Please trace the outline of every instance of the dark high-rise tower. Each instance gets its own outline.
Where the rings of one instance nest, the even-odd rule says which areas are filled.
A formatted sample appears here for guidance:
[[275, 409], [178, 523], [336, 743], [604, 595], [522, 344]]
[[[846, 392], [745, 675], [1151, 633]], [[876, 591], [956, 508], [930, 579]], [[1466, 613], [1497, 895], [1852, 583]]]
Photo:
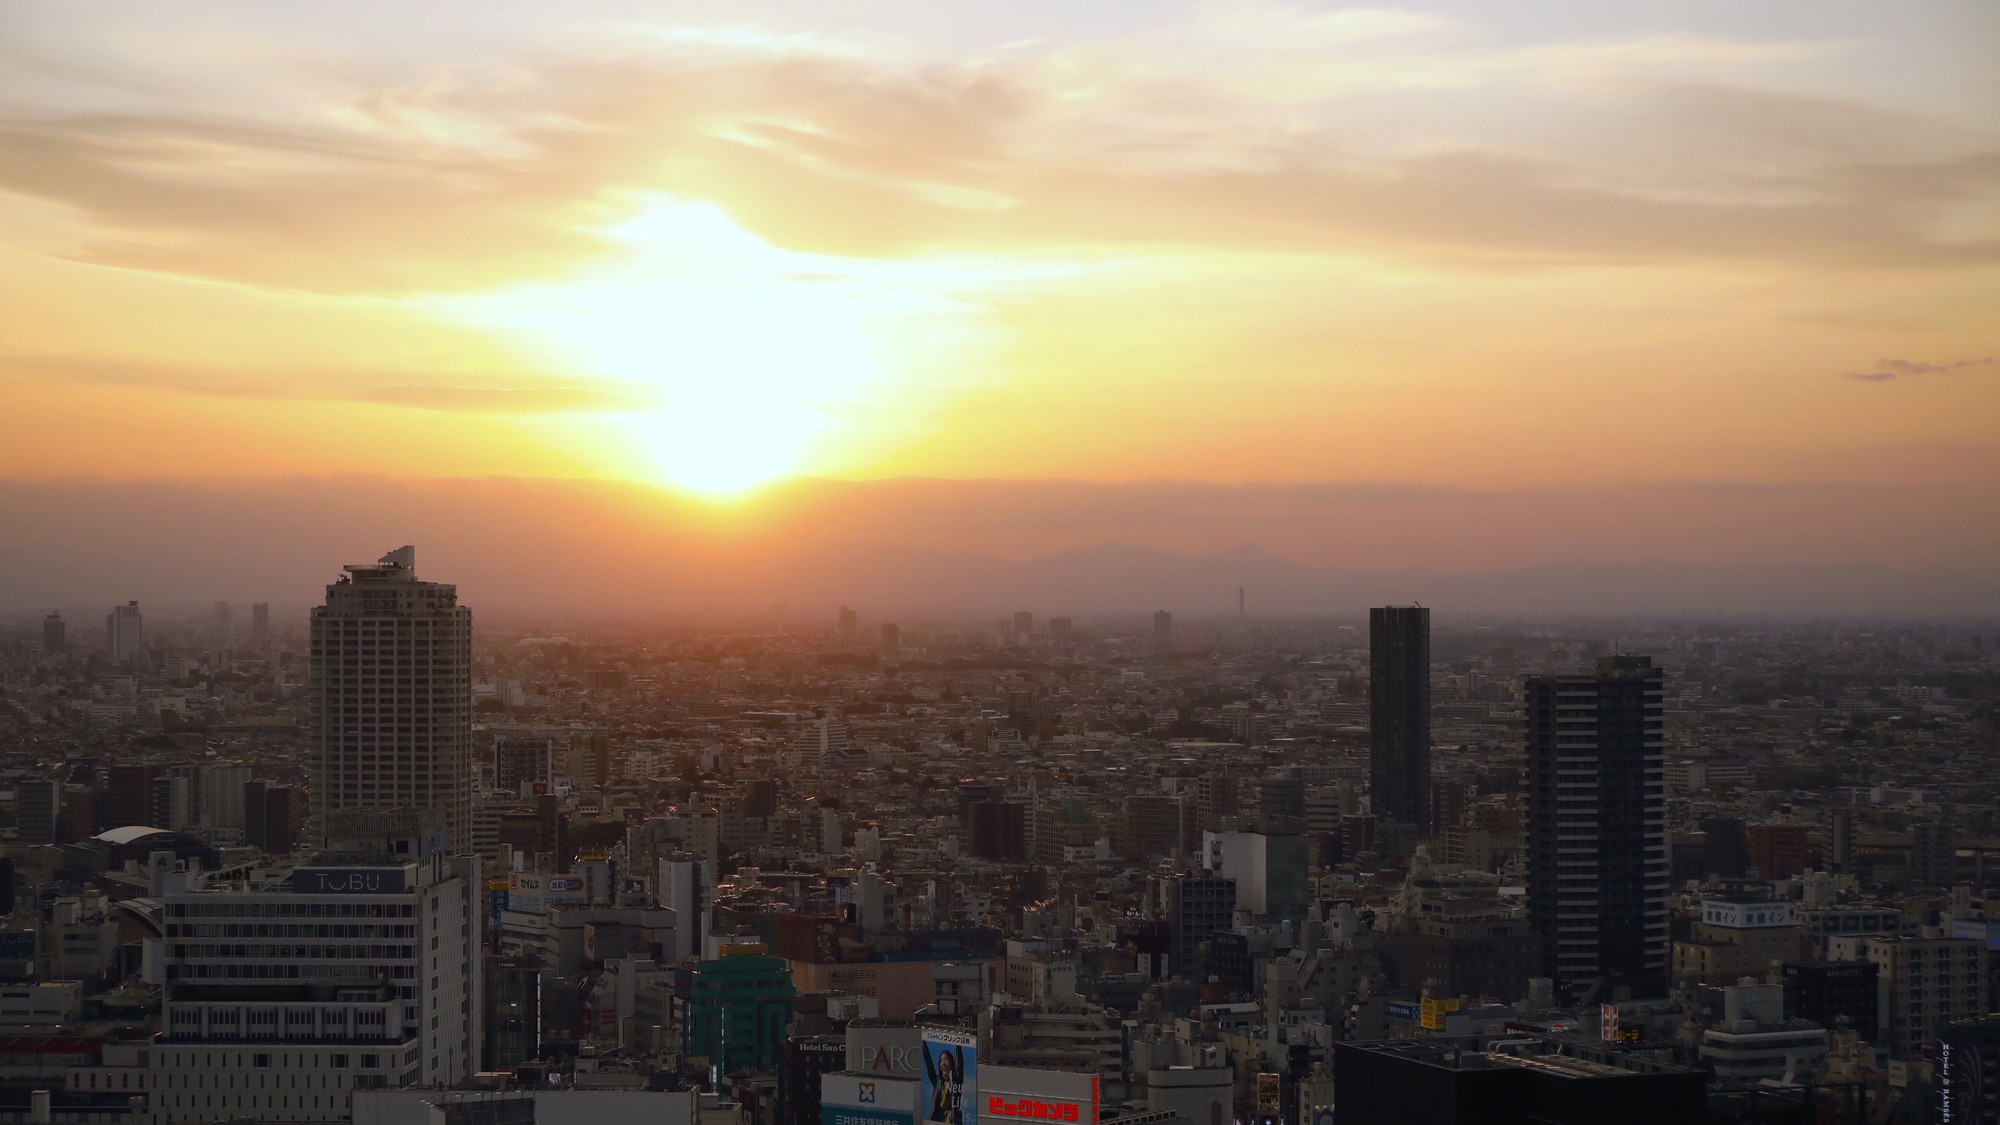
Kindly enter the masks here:
[[1613, 977], [1634, 982], [1636, 995], [1664, 989], [1669, 949], [1667, 902], [1670, 875], [1664, 773], [1664, 673], [1643, 656], [1600, 657], [1595, 675], [1534, 676], [1526, 682], [1530, 919], [1543, 940], [1548, 974], [1566, 984]]
[[43, 651], [47, 654], [60, 654], [66, 650], [66, 625], [59, 611], [46, 615], [43, 624]]
[[312, 610], [310, 643], [314, 757], [312, 793], [321, 841], [342, 839], [334, 820], [340, 814], [397, 814], [420, 828], [431, 813], [439, 816], [445, 838], [434, 842], [462, 853], [470, 845], [471, 751], [471, 610], [457, 604], [455, 586], [417, 580], [413, 547], [402, 547], [373, 564], [347, 565], [345, 576], [326, 588], [327, 603]]
[[1420, 836], [1430, 829], [1430, 639], [1428, 607], [1374, 607], [1370, 612], [1371, 697], [1370, 706], [1372, 813], [1415, 827]]

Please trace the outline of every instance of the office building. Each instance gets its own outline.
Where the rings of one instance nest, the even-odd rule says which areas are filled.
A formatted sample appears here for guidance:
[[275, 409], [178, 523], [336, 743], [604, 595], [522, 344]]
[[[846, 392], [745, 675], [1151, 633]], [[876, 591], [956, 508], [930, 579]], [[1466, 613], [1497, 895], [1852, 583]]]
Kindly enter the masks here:
[[1749, 864], [1761, 878], [1774, 879], [1796, 876], [1804, 871], [1808, 862], [1808, 833], [1803, 825], [1776, 823], [1749, 824], [1744, 830]]
[[1499, 882], [1468, 879], [1414, 879], [1406, 891], [1406, 914], [1384, 950], [1385, 963], [1403, 989], [1414, 991], [1433, 981], [1438, 994], [1449, 996], [1489, 997], [1508, 1003], [1528, 995], [1529, 980], [1541, 974], [1541, 944], [1521, 914], [1501, 899]]
[[470, 844], [471, 747], [471, 610], [458, 604], [455, 586], [417, 580], [413, 548], [405, 545], [372, 564], [348, 565], [344, 576], [326, 588], [326, 602], [311, 612], [311, 652], [314, 772], [312, 790], [320, 840], [339, 839], [341, 814], [400, 810], [412, 821], [435, 809], [441, 818], [443, 838], [423, 844], [461, 853]]
[[856, 611], [849, 607], [843, 605], [838, 608], [837, 626], [839, 635], [843, 638], [852, 638], [858, 631], [858, 615]]
[[1914, 1058], [1922, 1044], [1940, 1035], [1948, 1024], [1986, 1014], [1988, 970], [1983, 939], [1907, 937], [1867, 937], [1834, 940], [1834, 949], [1845, 954], [1847, 943], [1853, 942], [1860, 957], [1876, 964], [1879, 975], [1878, 994], [1882, 999], [1874, 1042], [1888, 1047], [1896, 1058]]
[[784, 1044], [796, 990], [786, 961], [758, 953], [726, 953], [720, 958], [695, 962], [688, 973], [682, 1053], [706, 1057], [719, 1074], [732, 1074], [743, 1070], [776, 1068]]
[[1011, 629], [1017, 640], [1025, 642], [1033, 631], [1033, 613], [1029, 611], [1016, 611], [1012, 616]]
[[1428, 607], [1377, 607], [1370, 610], [1370, 793], [1372, 814], [1413, 826], [1420, 836], [1428, 832], [1430, 821], [1430, 636]]
[[1023, 859], [1028, 854], [1027, 806], [1017, 801], [981, 801], [967, 806], [966, 813], [970, 854], [976, 858], [990, 860]]
[[250, 643], [256, 651], [263, 652], [268, 650], [271, 638], [270, 627], [270, 605], [265, 602], [256, 602], [251, 606], [251, 628]]
[[2000, 1125], [2000, 1015], [1952, 1023], [1942, 1031], [1936, 1054], [1936, 1077], [1932, 1095], [1932, 1120], [1941, 1125]]
[[1059, 644], [1068, 644], [1074, 641], [1074, 627], [1072, 617], [1051, 617], [1048, 623], [1051, 640]]
[[245, 788], [251, 779], [248, 767], [217, 765], [205, 767], [199, 775], [202, 788], [199, 823], [211, 830], [210, 840], [227, 839], [232, 831], [239, 839], [246, 827]]
[[15, 782], [17, 841], [23, 844], [58, 844], [58, 830], [63, 801], [63, 782], [54, 779], [28, 778]]
[[886, 652], [895, 652], [899, 650], [901, 641], [899, 625], [893, 623], [884, 623], [879, 630], [879, 647]]
[[1168, 923], [1171, 943], [1168, 973], [1200, 981], [1201, 947], [1214, 935], [1232, 928], [1237, 901], [1237, 887], [1234, 880], [1213, 875], [1175, 875], [1153, 877], [1151, 891], [1157, 914]]
[[291, 854], [296, 842], [298, 831], [299, 795], [296, 789], [262, 780], [251, 780], [243, 786], [243, 842], [274, 855]]
[[1804, 953], [1805, 933], [1792, 916], [1791, 902], [1717, 899], [1703, 901], [1701, 916], [1691, 924], [1689, 939], [1672, 944], [1673, 981], [1722, 985], [1731, 984], [1743, 977], [1763, 978], [1774, 965], [1798, 959]]
[[1543, 940], [1546, 974], [1567, 985], [1610, 978], [1631, 983], [1636, 994], [1662, 994], [1669, 960], [1668, 884], [1669, 864], [1664, 771], [1664, 674], [1645, 656], [1600, 657], [1595, 674], [1532, 677], [1526, 683], [1528, 798], [1529, 902], [1531, 922]]
[[1152, 624], [1152, 633], [1154, 640], [1162, 642], [1171, 640], [1173, 633], [1173, 616], [1171, 612], [1166, 610], [1160, 610], [1153, 613]]
[[1742, 878], [1751, 864], [1746, 824], [1741, 818], [1716, 817], [1703, 819], [1700, 823], [1703, 840], [1703, 873], [1716, 875], [1726, 878]]
[[109, 766], [105, 773], [106, 782], [100, 800], [100, 819], [106, 829], [140, 825], [163, 827], [169, 826], [154, 823], [153, 786], [159, 775], [158, 767], [140, 763], [117, 763]]
[[1941, 886], [1953, 884], [1958, 880], [1956, 860], [1956, 836], [1953, 826], [1946, 822], [1928, 822], [1912, 826], [1911, 835], [1912, 841], [1910, 871], [1912, 879], [1919, 884], [1929, 886]]
[[768, 819], [778, 814], [778, 782], [772, 778], [757, 778], [749, 781], [744, 790], [742, 805], [742, 817], [753, 819]]
[[474, 857], [399, 858], [413, 841], [386, 842], [364, 854], [324, 854], [276, 884], [210, 889], [188, 880], [162, 894], [165, 1030], [152, 1044], [150, 1084], [156, 1120], [345, 1121], [352, 1090], [371, 1086], [446, 1085], [467, 1082], [479, 1069], [483, 881]]
[[1334, 1116], [1343, 1125], [1446, 1125], [1497, 1122], [1536, 1122], [1545, 1125], [1695, 1125], [1705, 1119], [1705, 1075], [1700, 1071], [1576, 1041], [1520, 1037], [1482, 1050], [1470, 1041], [1436, 1039], [1333, 1044]]
[[66, 625], [59, 611], [47, 615], [43, 622], [43, 653], [52, 655], [64, 653], [66, 649]]
[[1702, 1065], [1724, 1084], [1738, 1086], [1782, 1079], [1787, 1073], [1817, 1074], [1829, 1055], [1830, 1038], [1828, 1029], [1811, 1021], [1787, 1018], [1784, 1013], [1784, 989], [1778, 985], [1750, 985], [1723, 987], [1723, 1013], [1718, 1024], [1703, 1031], [1698, 1053]]
[[106, 619], [107, 641], [106, 646], [108, 658], [113, 666], [122, 666], [130, 662], [141, 650], [143, 642], [143, 620], [136, 599], [123, 606], [114, 607]]
[[1879, 968], [1873, 961], [1822, 962], [1788, 962], [1783, 965], [1784, 1014], [1787, 1018], [1808, 1020], [1830, 1029], [1845, 1027], [1871, 1038], [1875, 1035], [1879, 1020], [1878, 978]]
[[1131, 860], [1143, 860], [1177, 854], [1192, 855], [1200, 843], [1197, 811], [1191, 798], [1167, 794], [1133, 794], [1123, 799], [1114, 829], [1114, 850], [1120, 857]]
[[1202, 832], [1202, 865], [1209, 873], [1235, 882], [1237, 906], [1257, 916], [1303, 917], [1309, 894], [1308, 842], [1305, 834], [1231, 830]]
[[493, 746], [493, 764], [494, 788], [521, 795], [529, 795], [535, 782], [547, 783], [551, 781], [555, 741], [550, 738], [500, 736], [495, 738]]

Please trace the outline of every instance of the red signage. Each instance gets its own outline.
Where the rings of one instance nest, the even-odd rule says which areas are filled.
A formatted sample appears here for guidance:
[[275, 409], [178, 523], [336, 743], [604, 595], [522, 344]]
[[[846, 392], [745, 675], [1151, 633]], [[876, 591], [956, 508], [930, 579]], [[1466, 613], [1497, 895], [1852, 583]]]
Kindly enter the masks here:
[[1073, 1123], [1079, 1122], [1081, 1109], [1076, 1102], [1047, 1102], [1026, 1096], [1014, 1102], [1000, 1096], [990, 1096], [988, 1100], [988, 1113], [993, 1116], [1027, 1118]]

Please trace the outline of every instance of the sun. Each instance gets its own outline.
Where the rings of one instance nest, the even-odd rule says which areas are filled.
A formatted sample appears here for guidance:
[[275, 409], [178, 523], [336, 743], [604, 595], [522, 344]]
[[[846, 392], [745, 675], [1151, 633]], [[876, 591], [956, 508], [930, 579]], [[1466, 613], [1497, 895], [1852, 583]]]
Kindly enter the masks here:
[[626, 249], [616, 261], [570, 278], [447, 300], [448, 310], [527, 344], [545, 365], [588, 373], [633, 406], [612, 413], [592, 432], [593, 455], [617, 460], [616, 473], [711, 496], [741, 493], [799, 471], [844, 398], [881, 379], [884, 365], [866, 326], [871, 312], [861, 295], [814, 257], [776, 249], [745, 231], [715, 205], [664, 200], [641, 208], [633, 218], [598, 233]]
[[740, 400], [729, 403], [688, 403], [624, 419], [633, 448], [648, 467], [648, 476], [686, 492], [714, 500], [738, 498], [798, 472], [802, 454], [828, 422], [807, 411]]
[[615, 403], [580, 421], [575, 413], [527, 422], [535, 437], [608, 475], [647, 481], [713, 499], [738, 496], [791, 476], [855, 467], [922, 423], [923, 412], [982, 378], [981, 357], [990, 342], [980, 295], [1050, 276], [1048, 266], [972, 259], [856, 259], [784, 249], [765, 242], [711, 203], [648, 196], [625, 221], [592, 231], [623, 250], [612, 259], [565, 278], [428, 300], [431, 311], [507, 338], [536, 367], [584, 379]]

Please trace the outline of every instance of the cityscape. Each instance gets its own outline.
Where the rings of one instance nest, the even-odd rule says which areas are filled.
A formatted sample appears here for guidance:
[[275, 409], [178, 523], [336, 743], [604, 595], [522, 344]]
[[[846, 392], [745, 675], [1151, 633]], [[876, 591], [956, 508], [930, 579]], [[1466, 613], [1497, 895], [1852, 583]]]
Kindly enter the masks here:
[[415, 1113], [782, 1124], [1050, 1119], [1084, 1122], [1957, 1121], [1995, 1096], [1981, 1061], [2000, 1046], [2000, 897], [1989, 894], [2000, 852], [2000, 639], [1991, 626], [1905, 622], [1506, 620], [1407, 604], [1314, 619], [1176, 614], [882, 620], [864, 607], [830, 606], [821, 621], [720, 626], [489, 626], [407, 545], [338, 569], [304, 619], [257, 603], [162, 618], [130, 600], [91, 622], [56, 611], [4, 638], [4, 766], [10, 781], [0, 1054], [26, 1121], [393, 1121]]
[[564, 0], [99, 0], [0, 4], [0, 1125], [2000, 1125], [2000, 0], [1517, 0]]

